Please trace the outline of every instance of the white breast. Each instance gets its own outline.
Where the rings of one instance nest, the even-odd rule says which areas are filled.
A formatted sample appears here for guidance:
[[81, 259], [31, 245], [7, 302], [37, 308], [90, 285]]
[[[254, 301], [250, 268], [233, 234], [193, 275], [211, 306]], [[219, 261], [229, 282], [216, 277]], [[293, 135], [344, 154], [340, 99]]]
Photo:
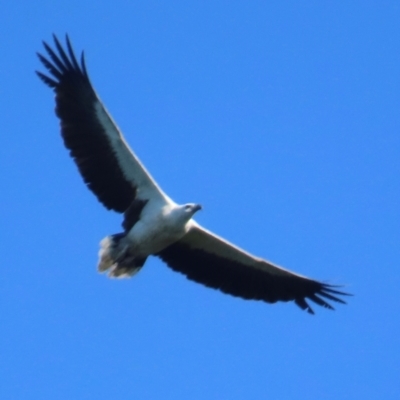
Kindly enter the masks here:
[[127, 236], [130, 248], [132, 253], [138, 256], [145, 256], [157, 253], [183, 237], [187, 231], [187, 221], [177, 218], [176, 209], [179, 207], [174, 204], [169, 204], [162, 207], [146, 207], [143, 211], [140, 219], [129, 232]]

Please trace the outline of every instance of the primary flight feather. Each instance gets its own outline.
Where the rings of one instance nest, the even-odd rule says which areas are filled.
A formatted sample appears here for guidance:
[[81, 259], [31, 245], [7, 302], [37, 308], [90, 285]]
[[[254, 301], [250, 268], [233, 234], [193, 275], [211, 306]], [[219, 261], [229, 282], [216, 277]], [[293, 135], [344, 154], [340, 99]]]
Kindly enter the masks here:
[[67, 35], [65, 50], [54, 35], [55, 49], [43, 42], [48, 58], [38, 53], [39, 59], [48, 71], [49, 75], [37, 72], [42, 81], [54, 90], [56, 101], [56, 113], [60, 121], [62, 137], [86, 184], [106, 208], [124, 214], [123, 232], [106, 237], [101, 243], [98, 269], [102, 272], [108, 271], [110, 277], [128, 277], [138, 272], [150, 255], [157, 256], [174, 270], [182, 273], [190, 279], [229, 294], [247, 299], [262, 300], [269, 303], [280, 301], [294, 301], [301, 309], [314, 313], [307, 300], [326, 308], [333, 309], [328, 300], [345, 304], [340, 296], [347, 295], [334, 286], [301, 276], [248, 253], [200, 226], [192, 217], [202, 206], [192, 203], [178, 205], [164, 193], [129, 147], [120, 131], [98, 97], [88, 77], [83, 52], [79, 62], [75, 55]]

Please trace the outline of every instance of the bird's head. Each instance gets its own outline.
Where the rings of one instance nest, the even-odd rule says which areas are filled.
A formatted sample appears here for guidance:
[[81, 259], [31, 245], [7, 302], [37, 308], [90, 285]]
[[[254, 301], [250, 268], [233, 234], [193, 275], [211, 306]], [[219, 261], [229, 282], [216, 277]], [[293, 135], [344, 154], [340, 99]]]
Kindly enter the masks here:
[[181, 205], [176, 208], [174, 212], [176, 216], [180, 221], [185, 222], [189, 221], [196, 212], [202, 209], [202, 206], [198, 204], [192, 203], [186, 203], [188, 204]]
[[185, 214], [192, 216], [198, 211], [202, 209], [202, 206], [199, 204], [192, 203], [188, 203], [184, 205], [183, 204], [182, 208]]

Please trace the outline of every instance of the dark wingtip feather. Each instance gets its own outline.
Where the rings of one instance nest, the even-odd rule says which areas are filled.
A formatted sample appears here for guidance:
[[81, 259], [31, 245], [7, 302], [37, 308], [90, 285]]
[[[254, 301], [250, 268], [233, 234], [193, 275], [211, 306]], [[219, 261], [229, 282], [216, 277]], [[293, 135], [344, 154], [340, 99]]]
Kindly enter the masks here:
[[337, 288], [344, 287], [339, 285], [334, 285], [324, 284], [323, 287], [323, 291], [328, 292], [334, 294], [342, 295], [347, 296], [353, 296], [353, 294], [337, 290], [331, 288]]
[[337, 296], [353, 296], [352, 294], [334, 289], [332, 288], [338, 288], [343, 287], [338, 285], [323, 284], [320, 290], [317, 294], [326, 298], [332, 301], [343, 304], [348, 304], [344, 300]]
[[35, 71], [35, 72], [42, 81], [50, 87], [52, 88], [56, 88], [58, 84], [57, 82], [40, 72], [39, 71]]
[[82, 72], [84, 73], [85, 77], [87, 77], [88, 76], [86, 67], [84, 51], [82, 51], [81, 54], [81, 60], [80, 58]]
[[300, 297], [294, 300], [295, 304], [299, 306], [302, 309], [310, 313], [310, 314], [314, 314], [314, 312], [309, 305], [306, 300], [307, 298], [318, 305], [330, 310], [334, 310], [336, 309], [323, 298], [342, 304], [348, 304], [344, 300], [337, 296], [352, 296], [352, 294], [341, 291], [336, 289], [342, 287], [338, 285], [332, 285], [323, 283], [319, 283], [320, 287], [313, 293], [305, 295], [305, 297]]
[[82, 51], [81, 60], [81, 66], [79, 65], [71, 44], [68, 34], [66, 34], [66, 51], [63, 47], [57, 36], [53, 33], [52, 35], [55, 45], [55, 51], [46, 41], [42, 41], [42, 43], [46, 52], [46, 57], [39, 53], [36, 53], [40, 61], [49, 72], [50, 77], [38, 72], [38, 75], [42, 81], [51, 87], [57, 89], [58, 86], [69, 77], [76, 77], [73, 79], [82, 79], [91, 85], [88, 76], [84, 58], [84, 54]]
[[304, 298], [296, 298], [294, 301], [296, 305], [300, 307], [302, 310], [306, 311], [310, 314], [313, 315], [315, 314], [313, 310], [309, 305]]
[[325, 308], [332, 310], [335, 308], [328, 303], [316, 295], [314, 294], [307, 297], [315, 303]]
[[73, 66], [70, 59], [68, 57], [58, 39], [56, 36], [53, 36], [58, 53], [61, 58], [64, 65], [66, 66], [67, 70], [69, 70], [73, 69]]
[[41, 54], [39, 53], [37, 53], [37, 55], [39, 59], [45, 67], [52, 75], [58, 79], [60, 79], [62, 76], [62, 72], [61, 72], [48, 60]]
[[[58, 69], [58, 72], [61, 73], [65, 73], [67, 70], [67, 66], [61, 61], [59, 57], [53, 50], [46, 42], [43, 42], [44, 48], [45, 46], [46, 51], [50, 57], [54, 64]], [[53, 68], [56, 70], [57, 70], [54, 66]]]
[[348, 304], [345, 301], [339, 298], [323, 291], [322, 291], [318, 294], [326, 298], [339, 303], [344, 304]]
[[80, 68], [74, 53], [71, 42], [67, 33], [65, 38], [67, 46], [67, 47], [70, 58], [73, 65], [73, 68], [75, 68], [75, 70], [79, 70]]

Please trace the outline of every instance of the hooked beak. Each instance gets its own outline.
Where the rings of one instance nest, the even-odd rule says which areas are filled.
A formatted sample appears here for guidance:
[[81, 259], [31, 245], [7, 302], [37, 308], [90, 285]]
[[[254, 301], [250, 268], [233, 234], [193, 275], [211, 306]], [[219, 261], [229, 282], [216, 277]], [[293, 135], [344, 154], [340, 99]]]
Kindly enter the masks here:
[[194, 212], [196, 212], [200, 210], [202, 210], [202, 206], [200, 204], [196, 204], [193, 208]]

